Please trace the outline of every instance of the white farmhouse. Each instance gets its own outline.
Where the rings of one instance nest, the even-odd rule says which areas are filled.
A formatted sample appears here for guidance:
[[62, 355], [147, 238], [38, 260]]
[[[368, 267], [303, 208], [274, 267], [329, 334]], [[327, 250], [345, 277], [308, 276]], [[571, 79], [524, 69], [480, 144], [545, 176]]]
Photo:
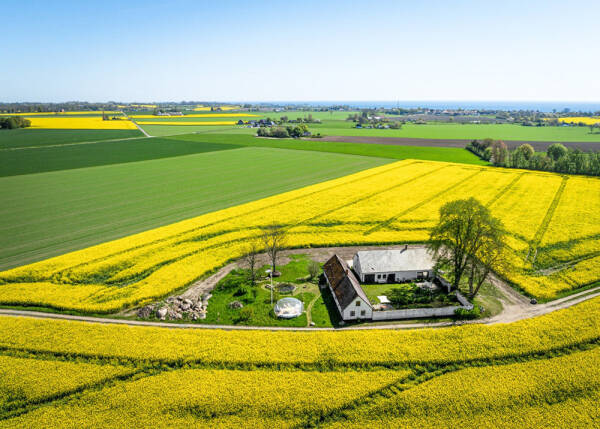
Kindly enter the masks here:
[[337, 308], [343, 320], [372, 319], [373, 307], [354, 274], [343, 260], [334, 254], [323, 266], [324, 274]]
[[433, 277], [435, 262], [430, 252], [424, 248], [410, 248], [406, 247], [398, 250], [378, 250], [360, 251], [356, 253], [353, 259], [353, 268], [362, 283], [393, 283], [423, 279], [428, 279]]

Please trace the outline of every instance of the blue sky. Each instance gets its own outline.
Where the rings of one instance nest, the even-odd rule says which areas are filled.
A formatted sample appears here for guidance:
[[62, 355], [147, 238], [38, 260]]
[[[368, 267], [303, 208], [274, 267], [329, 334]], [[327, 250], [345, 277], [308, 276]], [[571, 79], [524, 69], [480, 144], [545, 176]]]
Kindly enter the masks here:
[[216, 100], [220, 101], [323, 100], [471, 100], [600, 101], [600, 1], [398, 1], [178, 1], [3, 1], [0, 54], [0, 101], [63, 101], [67, 100], [118, 101]]

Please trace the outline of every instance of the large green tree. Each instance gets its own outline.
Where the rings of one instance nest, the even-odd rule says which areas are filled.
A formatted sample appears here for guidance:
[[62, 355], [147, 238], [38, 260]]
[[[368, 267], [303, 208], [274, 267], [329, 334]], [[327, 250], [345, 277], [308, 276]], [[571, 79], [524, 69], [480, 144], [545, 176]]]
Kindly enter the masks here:
[[435, 256], [437, 268], [443, 268], [450, 271], [450, 275], [454, 288], [459, 289], [463, 277], [467, 279], [469, 297], [474, 297], [484, 282], [493, 271], [497, 271], [503, 264], [503, 255], [505, 232], [504, 228], [500, 220], [491, 215], [490, 211], [477, 200], [473, 198], [458, 200], [447, 203], [440, 208], [440, 219], [437, 225], [431, 230], [429, 247]]

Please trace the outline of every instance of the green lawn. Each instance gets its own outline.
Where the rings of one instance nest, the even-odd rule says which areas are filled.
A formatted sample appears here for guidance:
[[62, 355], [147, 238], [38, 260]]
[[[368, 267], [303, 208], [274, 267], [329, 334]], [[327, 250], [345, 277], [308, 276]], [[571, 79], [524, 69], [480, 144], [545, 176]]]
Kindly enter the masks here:
[[[306, 254], [294, 254], [289, 257], [290, 261], [285, 265], [281, 266], [277, 264], [276, 269], [280, 272], [280, 276], [274, 279], [278, 282], [289, 282], [291, 283], [304, 282], [308, 274], [308, 265], [311, 259]], [[265, 273], [265, 270], [270, 268], [270, 266], [266, 265], [260, 268], [261, 273]]]
[[393, 288], [398, 286], [395, 284], [390, 284], [384, 283], [386, 284], [362, 284], [361, 286], [363, 290], [367, 296], [371, 304], [375, 305], [381, 303], [377, 297], [378, 296], [386, 296], [390, 293]]
[[[63, 130], [45, 129], [17, 129], [13, 130], [0, 130], [0, 149], [50, 145], [79, 142], [84, 142], [114, 139], [119, 139], [135, 137], [141, 137], [142, 133], [138, 130], [71, 130], [67, 129]], [[1, 152], [3, 157], [5, 156], [5, 152]]]
[[373, 305], [380, 303], [378, 296], [387, 296], [389, 300], [393, 290], [394, 289], [404, 290], [407, 294], [408, 299], [403, 304], [399, 304], [397, 308], [429, 308], [442, 307], [450, 305], [455, 305], [457, 301], [454, 295], [448, 295], [443, 291], [438, 289], [433, 292], [425, 292], [413, 284], [399, 284], [394, 283], [390, 284], [360, 284], [368, 298]]
[[172, 157], [205, 152], [234, 149], [238, 146], [228, 144], [206, 143], [172, 139], [168, 140], [159, 138], [139, 138], [140, 139], [104, 142], [89, 144], [76, 144], [64, 146], [30, 148], [28, 149], [0, 151], [2, 155], [0, 159], [0, 177], [98, 166]]
[[237, 129], [231, 132], [216, 132], [200, 134], [192, 134], [173, 137], [179, 140], [197, 141], [259, 147], [267, 147], [322, 152], [326, 152], [390, 158], [395, 159], [416, 159], [452, 162], [480, 165], [488, 165], [466, 149], [435, 147], [402, 146], [337, 142], [315, 141], [292, 139], [275, 139], [257, 138], [250, 134], [251, 129]]
[[[265, 277], [265, 266], [259, 270], [260, 276], [257, 282], [253, 287], [248, 280], [248, 270], [242, 269], [234, 270], [222, 279], [212, 292], [212, 296], [209, 301], [207, 318], [198, 322], [214, 324], [238, 324], [258, 326], [289, 326], [302, 327], [307, 326], [307, 314], [309, 305], [319, 292], [319, 286], [314, 282], [298, 281], [308, 276], [307, 266], [310, 260], [307, 255], [291, 255], [288, 264], [277, 266], [277, 270], [281, 272], [281, 277], [274, 279], [275, 285], [273, 297], [274, 304], [280, 298], [292, 296], [304, 302], [305, 314], [293, 319], [278, 319], [272, 311], [270, 290], [268, 287], [270, 282]], [[332, 327], [332, 319], [329, 312], [334, 311], [334, 320], [338, 311], [334, 308], [328, 308], [325, 304], [323, 297], [319, 296], [316, 300], [311, 312], [313, 321], [317, 327]], [[296, 289], [291, 294], [285, 294], [278, 292], [277, 284], [290, 282], [295, 283]], [[233, 309], [228, 305], [234, 301], [239, 301], [244, 305], [243, 309]]]
[[[306, 313], [292, 319], [278, 319], [273, 312], [273, 308], [270, 303], [270, 291], [260, 286], [247, 287], [248, 293], [242, 296], [236, 296], [238, 288], [230, 291], [213, 291], [213, 295], [209, 301], [207, 317], [199, 323], [234, 325], [238, 324], [242, 325], [257, 326], [276, 326], [305, 327], [307, 324], [307, 318]], [[305, 308], [314, 297], [313, 293], [306, 292], [295, 294], [294, 297], [304, 302]], [[239, 301], [244, 304], [244, 308], [240, 309], [231, 309], [228, 304], [234, 301]], [[242, 319], [245, 313], [247, 313], [243, 321]]]
[[591, 134], [588, 127], [528, 127], [512, 124], [460, 124], [432, 123], [423, 125], [405, 124], [400, 130], [384, 129], [356, 129], [352, 122], [336, 120], [324, 120], [322, 125], [310, 124], [310, 128], [313, 133], [319, 132], [324, 135], [357, 136], [395, 137], [412, 138], [437, 139], [480, 139], [489, 138], [506, 140], [545, 141], [600, 142], [600, 133]]
[[365, 169], [389, 163], [389, 159], [316, 152], [253, 147], [245, 147], [160, 159], [0, 178], [0, 204], [3, 222], [0, 228], [0, 269], [21, 265], [202, 214], [350, 174]]

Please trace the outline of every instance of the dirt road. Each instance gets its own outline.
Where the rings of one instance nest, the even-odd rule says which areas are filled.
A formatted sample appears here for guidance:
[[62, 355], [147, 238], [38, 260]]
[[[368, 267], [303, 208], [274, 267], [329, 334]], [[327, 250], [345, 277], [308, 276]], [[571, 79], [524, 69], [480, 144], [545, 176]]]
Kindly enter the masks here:
[[[567, 308], [593, 298], [600, 297], [600, 286], [542, 304], [531, 304], [529, 299], [518, 292], [499, 279], [495, 277], [491, 281], [502, 294], [503, 311], [497, 315], [489, 318], [470, 321], [444, 322], [427, 323], [423, 322], [410, 323], [370, 324], [337, 328], [299, 327], [263, 327], [228, 325], [211, 325], [195, 323], [177, 323], [144, 321], [105, 317], [82, 316], [9, 309], [0, 309], [0, 316], [16, 316], [52, 319], [71, 320], [96, 323], [117, 324], [136, 326], [148, 326], [168, 328], [203, 329], [246, 330], [293, 331], [367, 330], [372, 329], [407, 329], [444, 327], [475, 323], [480, 324], [494, 324], [509, 323], [538, 316]], [[325, 262], [334, 252], [344, 259], [350, 259], [357, 250], [376, 249], [382, 247], [372, 246], [363, 246], [359, 247], [345, 247], [302, 249], [285, 250], [281, 254], [281, 263], [286, 264], [291, 254], [306, 254], [320, 262]], [[195, 283], [184, 295], [193, 297], [208, 291], [236, 265], [229, 264], [216, 273], [204, 280]], [[388, 248], [401, 248], [404, 246], [389, 246]], [[120, 315], [132, 314], [128, 312]], [[422, 247], [417, 245], [412, 247]]]
[[120, 112], [137, 127], [139, 131], [141, 131], [144, 135], [146, 137], [154, 137], [150, 135], [144, 130], [144, 129], [137, 124], [137, 122], [131, 118], [123, 111]]

